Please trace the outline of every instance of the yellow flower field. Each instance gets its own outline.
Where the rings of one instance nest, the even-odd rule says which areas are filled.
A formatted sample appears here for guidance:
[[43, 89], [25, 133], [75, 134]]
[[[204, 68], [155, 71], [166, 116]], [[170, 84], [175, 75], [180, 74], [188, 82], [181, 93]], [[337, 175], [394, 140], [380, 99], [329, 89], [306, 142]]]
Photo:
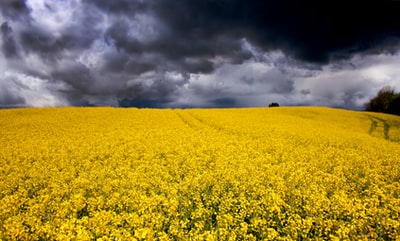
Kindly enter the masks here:
[[316, 107], [280, 107], [275, 108], [211, 109], [186, 109], [57, 108], [0, 110], [0, 240], [400, 240], [400, 117], [381, 114]]

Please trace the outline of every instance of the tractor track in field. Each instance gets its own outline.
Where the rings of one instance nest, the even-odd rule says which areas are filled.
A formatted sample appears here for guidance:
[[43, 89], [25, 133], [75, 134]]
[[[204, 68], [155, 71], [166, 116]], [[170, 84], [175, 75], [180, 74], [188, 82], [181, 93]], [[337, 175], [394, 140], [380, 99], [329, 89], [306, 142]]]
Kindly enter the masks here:
[[[378, 132], [378, 134], [381, 134], [384, 138], [385, 139], [389, 141], [397, 142], [399, 142], [390, 137], [390, 130], [392, 126], [388, 121], [381, 118], [370, 115], [367, 115], [367, 116], [371, 122], [369, 132], [368, 132], [371, 136], [375, 133]], [[383, 129], [383, 132], [380, 133], [380, 127], [384, 128]]]
[[191, 129], [195, 130], [199, 130], [199, 128], [192, 124], [188, 119], [189, 118], [183, 117], [185, 116], [181, 113], [177, 111], [175, 111], [175, 113], [182, 122]]
[[231, 135], [235, 135], [236, 133], [232, 130], [225, 128], [214, 123], [209, 122], [203, 119], [197, 115], [188, 111], [178, 111], [174, 113], [176, 113], [179, 119], [183, 122], [190, 128], [197, 131], [209, 129], [226, 134]]

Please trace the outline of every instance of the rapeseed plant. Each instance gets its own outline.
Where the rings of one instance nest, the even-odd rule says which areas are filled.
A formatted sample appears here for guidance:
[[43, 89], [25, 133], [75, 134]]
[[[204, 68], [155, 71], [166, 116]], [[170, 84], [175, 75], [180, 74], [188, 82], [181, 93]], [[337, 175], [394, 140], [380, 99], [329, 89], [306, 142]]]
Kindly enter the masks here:
[[389, 115], [314, 107], [282, 107], [273, 108], [169, 110], [97, 108], [58, 108], [0, 110], [0, 239], [5, 240], [305, 240], [400, 240], [400, 118]]

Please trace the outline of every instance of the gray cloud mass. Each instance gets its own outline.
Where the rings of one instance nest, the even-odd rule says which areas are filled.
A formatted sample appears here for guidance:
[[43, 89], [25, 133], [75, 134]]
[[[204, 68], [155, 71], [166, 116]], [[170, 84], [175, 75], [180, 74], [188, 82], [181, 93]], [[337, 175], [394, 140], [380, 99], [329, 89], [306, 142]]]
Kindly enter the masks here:
[[18, 55], [16, 44], [13, 36], [12, 29], [8, 24], [9, 23], [5, 22], [1, 24], [0, 28], [3, 45], [3, 48], [2, 48], [4, 55], [6, 58], [10, 58], [17, 57]]
[[0, 3], [0, 11], [3, 16], [7, 18], [14, 19], [21, 19], [25, 18], [29, 15], [30, 11], [30, 10], [27, 6], [25, 0], [2, 0]]
[[[383, 84], [400, 88], [399, 66], [400, 32], [399, 2], [387, 0], [379, 1], [354, 1], [352, 5], [342, 1], [329, 2], [284, 0], [280, 1], [242, 0], [80, 0], [5, 0], [0, 2], [0, 88], [0, 103], [1, 107], [26, 106], [98, 105], [154, 107], [201, 107], [267, 106], [271, 101], [289, 105], [323, 105], [359, 109]], [[18, 83], [26, 87], [18, 89]]]

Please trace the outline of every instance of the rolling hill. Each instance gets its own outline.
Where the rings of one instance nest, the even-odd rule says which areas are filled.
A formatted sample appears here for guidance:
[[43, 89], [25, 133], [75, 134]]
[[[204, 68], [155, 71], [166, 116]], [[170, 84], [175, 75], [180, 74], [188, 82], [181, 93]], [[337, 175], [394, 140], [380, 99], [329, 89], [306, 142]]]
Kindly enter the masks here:
[[400, 238], [400, 117], [382, 114], [318, 107], [280, 107], [273, 108], [211, 109], [146, 109], [84, 108], [0, 109], [0, 239], [5, 240], [271, 240], [369, 240], [395, 240]]

